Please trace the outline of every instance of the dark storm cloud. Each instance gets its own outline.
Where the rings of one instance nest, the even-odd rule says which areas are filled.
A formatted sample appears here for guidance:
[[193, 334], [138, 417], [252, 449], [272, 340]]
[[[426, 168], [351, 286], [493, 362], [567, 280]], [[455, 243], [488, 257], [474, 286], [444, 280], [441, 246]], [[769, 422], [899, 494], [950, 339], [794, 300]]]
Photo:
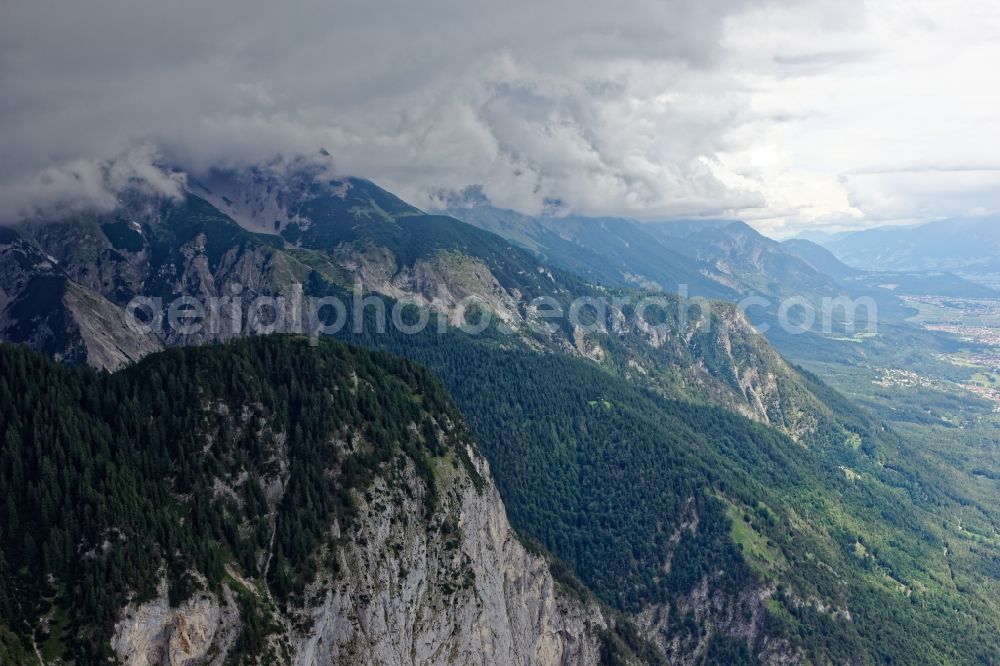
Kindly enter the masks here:
[[[125, 171], [154, 155], [193, 171], [218, 163], [239, 164], [330, 149], [339, 169], [372, 177], [418, 197], [423, 190], [482, 182], [493, 197], [529, 208], [552, 196], [592, 209], [600, 200], [662, 206], [668, 195], [686, 208], [719, 199], [737, 204], [746, 197], [721, 185], [700, 160], [713, 149], [726, 114], [685, 107], [691, 71], [711, 71], [724, 18], [747, 5], [745, 0], [588, 2], [402, 2], [157, 2], [98, 0], [78, 3], [6, 2], [0, 27], [0, 206], [4, 215], [45, 202], [104, 201], [112, 182], [102, 161], [118, 159]], [[673, 128], [687, 135], [670, 139], [645, 134]], [[661, 91], [680, 96], [649, 106]]]
[[[1000, 150], [1000, 100], [993, 63], [1000, 57], [1000, 7], [992, 0], [882, 0], [875, 2], [832, 0], [676, 0], [471, 2], [442, 0], [247, 2], [85, 0], [75, 3], [17, 0], [0, 8], [0, 221], [40, 208], [54, 212], [114, 205], [116, 188], [136, 176], [164, 194], [176, 193], [180, 180], [150, 166], [164, 163], [195, 174], [211, 165], [234, 165], [318, 155], [320, 147], [330, 151], [337, 172], [370, 177], [420, 206], [475, 185], [496, 204], [534, 213], [559, 202], [562, 210], [650, 218], [714, 211], [747, 219], [771, 233], [791, 233], [811, 224], [851, 226], [996, 209], [996, 173], [982, 170]], [[967, 169], [940, 176], [941, 164]]]

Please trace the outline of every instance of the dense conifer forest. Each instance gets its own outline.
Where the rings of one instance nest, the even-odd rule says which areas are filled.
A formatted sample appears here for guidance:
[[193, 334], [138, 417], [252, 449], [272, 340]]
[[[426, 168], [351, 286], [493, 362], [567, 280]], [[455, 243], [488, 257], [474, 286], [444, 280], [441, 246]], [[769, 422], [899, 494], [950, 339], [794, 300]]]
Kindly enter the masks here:
[[[241, 340], [224, 346], [170, 350], [113, 375], [56, 364], [20, 347], [0, 345], [0, 487], [4, 491], [0, 539], [0, 652], [3, 663], [23, 663], [17, 655], [30, 654], [23, 627], [47, 615], [51, 632], [39, 641], [52, 657], [64, 653], [78, 663], [104, 663], [111, 656], [107, 640], [116, 615], [131, 597], [150, 598], [163, 574], [168, 578], [170, 601], [176, 604], [201, 587], [218, 590], [230, 562], [249, 575], [261, 576], [259, 551], [270, 549], [274, 563], [267, 572], [268, 585], [279, 602], [296, 603], [318, 564], [316, 554], [336, 519], [343, 526], [352, 519], [351, 490], [364, 487], [380, 467], [402, 457], [411, 459], [431, 490], [428, 509], [433, 502], [434, 477], [428, 460], [449, 450], [466, 463], [463, 421], [439, 383], [423, 368], [381, 352], [368, 352], [331, 341], [312, 348], [303, 340], [276, 337]], [[273, 536], [266, 527], [267, 504], [259, 480], [274, 471], [276, 446], [288, 450], [287, 489], [278, 508]], [[268, 628], [247, 596], [243, 615], [250, 618], [239, 645], [251, 652]], [[212, 482], [242, 469], [252, 472], [238, 499], [222, 500]], [[366, 444], [348, 454], [335, 442], [357, 436]], [[74, 637], [65, 646], [60, 636]]]

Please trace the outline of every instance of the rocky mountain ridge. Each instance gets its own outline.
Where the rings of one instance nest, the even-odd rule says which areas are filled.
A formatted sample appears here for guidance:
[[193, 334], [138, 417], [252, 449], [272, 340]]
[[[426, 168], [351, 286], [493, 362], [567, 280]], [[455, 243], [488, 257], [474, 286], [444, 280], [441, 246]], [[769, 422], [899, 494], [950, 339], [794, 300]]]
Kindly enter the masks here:
[[[46, 329], [38, 314], [22, 315], [24, 326], [8, 325], [5, 339], [27, 343], [65, 359], [115, 369], [158, 348], [226, 339], [247, 333], [248, 314], [259, 296], [326, 295], [350, 297], [355, 288], [426, 308], [459, 327], [470, 305], [488, 310], [496, 326], [508, 332], [508, 344], [584, 357], [679, 398], [721, 403], [742, 414], [782, 427], [798, 436], [815, 426], [799, 416], [819, 408], [797, 385], [795, 374], [730, 304], [714, 303], [708, 327], [687, 324], [689, 306], [683, 299], [654, 292], [622, 292], [586, 284], [496, 237], [450, 218], [422, 214], [365, 180], [313, 181], [305, 175], [289, 184], [259, 173], [221, 174], [189, 188], [224, 204], [234, 218], [192, 193], [180, 202], [135, 195], [123, 197], [119, 211], [61, 221], [35, 220], [17, 229], [18, 244], [50, 259], [50, 269], [67, 278], [73, 303], [91, 302], [89, 323], [87, 308], [76, 306], [79, 334], [47, 326], [67, 351], [51, 352], [51, 344], [28, 337]], [[160, 315], [181, 298], [214, 305], [215, 324], [191, 333], [162, 325], [146, 336], [136, 335], [124, 310], [136, 299], [158, 299]], [[573, 301], [608, 303], [601, 329], [571, 325], [566, 314]], [[308, 313], [288, 311], [267, 330], [309, 331]], [[667, 319], [651, 324], [634, 315], [643, 298], [666, 305]], [[564, 316], [550, 324], [534, 302], [559, 303]], [[275, 227], [260, 223], [262, 213], [287, 220]], [[282, 214], [265, 201], [283, 202]], [[737, 348], [752, 355], [731, 354]], [[702, 305], [690, 310], [697, 318]]]

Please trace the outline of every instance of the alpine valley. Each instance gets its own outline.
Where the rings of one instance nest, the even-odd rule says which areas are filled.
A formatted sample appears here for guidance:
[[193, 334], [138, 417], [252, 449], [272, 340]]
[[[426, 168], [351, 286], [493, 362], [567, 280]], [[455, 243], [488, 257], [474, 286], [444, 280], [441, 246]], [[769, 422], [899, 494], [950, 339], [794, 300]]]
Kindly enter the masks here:
[[[850, 243], [777, 242], [736, 220], [641, 223], [623, 219], [531, 216], [495, 208], [474, 191], [442, 201], [442, 211], [425, 213], [365, 179], [330, 177], [322, 167], [212, 169], [186, 179], [182, 196], [165, 197], [134, 181], [110, 211], [31, 219], [0, 231], [0, 664], [778, 664], [1000, 664], [1000, 425], [983, 360], [993, 349], [937, 322], [945, 308], [1000, 299], [988, 282], [950, 263], [895, 256], [869, 271], [842, 263], [837, 252], [864, 265], [868, 257]], [[780, 300], [795, 296], [808, 304], [864, 298], [876, 307], [857, 321], [843, 311], [826, 327], [791, 332], [777, 325]], [[169, 327], [157, 309], [177, 302], [215, 304], [202, 326]], [[313, 313], [289, 305], [302, 297], [350, 304]], [[576, 324], [545, 309], [587, 302]], [[254, 303], [261, 297], [282, 297], [283, 306], [261, 314]], [[136, 298], [146, 305], [143, 326], [135, 326]], [[268, 320], [255, 328], [244, 325], [253, 313]]]

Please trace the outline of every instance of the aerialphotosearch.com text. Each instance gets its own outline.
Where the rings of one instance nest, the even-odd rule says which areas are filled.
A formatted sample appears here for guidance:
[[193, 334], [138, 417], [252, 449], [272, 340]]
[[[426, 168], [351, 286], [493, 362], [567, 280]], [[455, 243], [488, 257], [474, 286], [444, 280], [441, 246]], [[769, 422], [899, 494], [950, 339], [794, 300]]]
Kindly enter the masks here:
[[728, 323], [727, 312], [737, 311], [756, 320], [756, 329], [765, 334], [774, 324], [790, 335], [811, 332], [826, 334], [877, 333], [877, 306], [872, 298], [825, 297], [815, 302], [799, 295], [775, 301], [762, 296], [749, 296], [734, 304], [689, 296], [687, 285], [680, 285], [674, 295], [658, 292], [587, 296], [565, 301], [551, 295], [519, 302], [507, 297], [489, 301], [477, 295], [456, 298], [445, 292], [434, 297], [415, 300], [396, 299], [367, 291], [357, 284], [350, 293], [339, 295], [305, 296], [301, 285], [292, 285], [287, 293], [259, 294], [234, 283], [221, 295], [204, 297], [180, 296], [169, 301], [158, 297], [135, 297], [125, 308], [128, 327], [137, 333], [206, 337], [290, 333], [306, 335], [313, 338], [349, 333], [385, 334], [390, 329], [409, 336], [425, 332], [430, 327], [441, 334], [453, 327], [475, 336], [494, 326], [494, 330], [515, 332], [524, 328], [543, 335], [567, 326], [584, 334], [609, 332], [627, 322], [649, 333], [681, 332], [692, 326], [705, 332]]

